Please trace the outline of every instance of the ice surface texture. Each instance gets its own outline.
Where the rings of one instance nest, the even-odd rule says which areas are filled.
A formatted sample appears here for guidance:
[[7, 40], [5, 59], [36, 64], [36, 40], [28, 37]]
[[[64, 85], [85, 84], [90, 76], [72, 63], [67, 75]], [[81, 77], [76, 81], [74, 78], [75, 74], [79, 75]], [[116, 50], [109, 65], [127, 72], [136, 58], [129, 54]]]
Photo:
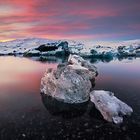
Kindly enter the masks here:
[[123, 121], [123, 116], [125, 115], [129, 115], [133, 112], [132, 108], [125, 103], [120, 100], [116, 97], [115, 97], [113, 93], [109, 91], [99, 90], [95, 90], [90, 93], [90, 100], [94, 103], [96, 107], [100, 112], [104, 118], [106, 120], [110, 122], [112, 122], [117, 123], [115, 124], [122, 123]]

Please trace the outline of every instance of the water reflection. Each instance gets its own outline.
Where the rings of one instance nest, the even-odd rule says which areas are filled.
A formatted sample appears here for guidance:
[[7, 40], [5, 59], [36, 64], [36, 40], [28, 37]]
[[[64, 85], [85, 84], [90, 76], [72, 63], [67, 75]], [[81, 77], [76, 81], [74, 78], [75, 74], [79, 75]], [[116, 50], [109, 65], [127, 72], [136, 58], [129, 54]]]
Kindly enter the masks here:
[[63, 118], [71, 118], [78, 117], [82, 115], [86, 112], [88, 104], [88, 102], [84, 103], [76, 104], [70, 104], [61, 102], [49, 96], [45, 95], [42, 94], [42, 101], [44, 105], [51, 115], [57, 116], [61, 116]]
[[91, 61], [89, 62], [92, 63], [97, 63], [101, 61], [101, 62], [108, 63], [112, 61], [114, 59], [112, 58], [91, 58], [87, 60]]
[[[103, 57], [97, 58], [99, 57], [92, 57], [94, 58], [90, 57], [91, 58], [84, 58], [91, 63], [100, 63], [98, 62], [108, 63], [116, 60], [119, 61], [128, 60], [130, 61], [135, 60], [140, 58], [138, 57], [106, 57], [108, 58]], [[68, 58], [69, 57], [66, 57], [62, 56], [64, 57], [49, 56], [43, 56], [39, 57], [35, 57], [29, 58], [35, 60], [36, 61], [40, 61], [44, 63], [47, 63], [45, 62], [50, 63], [63, 63], [67, 62]]]
[[37, 140], [52, 139], [77, 139], [99, 139], [116, 140], [121, 139], [125, 140], [132, 139], [138, 139], [140, 136], [139, 132], [140, 128], [140, 101], [139, 103], [140, 95], [139, 93], [140, 89], [140, 59], [136, 58], [137, 59], [123, 59], [120, 61], [116, 59], [106, 63], [102, 60], [92, 60], [98, 68], [99, 75], [96, 79], [95, 89], [100, 89], [109, 90], [115, 93], [115, 97], [116, 96], [129, 105], [135, 110], [131, 117], [127, 118], [123, 124], [119, 126], [114, 125], [103, 120], [102, 116], [95, 108], [94, 104], [90, 102], [74, 106], [69, 105], [55, 101], [47, 97], [40, 97], [40, 81], [42, 76], [47, 68], [57, 68], [58, 61], [52, 63], [51, 60], [49, 62], [45, 61], [43, 63], [38, 61], [34, 61], [30, 59], [25, 58], [9, 57], [0, 57], [0, 133], [0, 140], [31, 139]]
[[110, 58], [91, 58], [85, 59], [91, 63], [97, 63], [101, 62], [105, 63], [109, 63], [113, 61], [120, 61], [129, 60], [130, 62], [134, 60], [139, 59], [139, 57], [113, 57], [115, 58], [112, 57]]
[[[50, 68], [48, 67], [54, 68], [58, 65], [56, 64], [51, 64], [53, 63], [47, 64], [45, 64], [45, 65], [38, 62], [32, 61], [28, 59], [24, 58], [14, 57], [0, 57], [0, 87], [1, 85], [3, 86], [9, 84], [17, 84], [25, 79], [27, 80], [30, 76], [30, 80], [34, 78], [35, 77], [37, 77], [34, 74], [39, 72], [44, 73], [46, 68]], [[33, 82], [35, 81], [34, 79]]]
[[60, 57], [52, 56], [42, 56], [35, 59], [42, 62], [46, 62], [47, 60], [47, 62], [56, 63], [63, 63], [67, 62], [68, 58], [67, 56]]
[[80, 118], [81, 117], [84, 115], [88, 115], [89, 116], [93, 119], [101, 123], [105, 121], [102, 116], [100, 112], [96, 109], [95, 105], [90, 101], [84, 102], [86, 103], [72, 104], [66, 103], [59, 101], [54, 98], [51, 98], [53, 97], [47, 95], [41, 94], [42, 101], [45, 107], [49, 113], [53, 116], [57, 116], [61, 117], [65, 119], [70, 119], [78, 117]]

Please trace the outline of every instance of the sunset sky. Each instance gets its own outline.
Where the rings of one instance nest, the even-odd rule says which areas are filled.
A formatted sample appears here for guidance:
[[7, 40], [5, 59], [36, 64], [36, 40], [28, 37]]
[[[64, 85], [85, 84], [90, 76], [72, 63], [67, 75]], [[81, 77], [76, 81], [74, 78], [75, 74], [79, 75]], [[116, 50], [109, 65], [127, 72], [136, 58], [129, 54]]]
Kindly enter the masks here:
[[0, 0], [0, 41], [20, 38], [31, 37], [36, 37], [56, 39], [77, 39], [98, 40], [106, 41], [113, 40], [123, 40], [136, 39], [140, 39], [140, 0]]

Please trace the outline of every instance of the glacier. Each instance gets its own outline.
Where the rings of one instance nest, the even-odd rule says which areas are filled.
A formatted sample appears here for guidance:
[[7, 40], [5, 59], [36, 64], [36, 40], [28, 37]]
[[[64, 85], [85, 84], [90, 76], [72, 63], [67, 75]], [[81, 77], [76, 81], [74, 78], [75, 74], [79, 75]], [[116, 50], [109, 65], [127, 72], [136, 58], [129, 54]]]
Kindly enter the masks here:
[[22, 39], [17, 39], [12, 41], [4, 42], [0, 42], [0, 55], [12, 55], [16, 56], [33, 57], [39, 57], [44, 58], [50, 56], [55, 56], [60, 57], [67, 56], [70, 54], [74, 54], [79, 55], [85, 58], [94, 58], [111, 59], [123, 57], [133, 56], [136, 57], [140, 57], [140, 41], [135, 42], [137, 43], [132, 42], [132, 43], [128, 42], [124, 43], [124, 41], [121, 45], [121, 43], [117, 46], [111, 46], [97, 45], [93, 45], [93, 43], [88, 44], [90, 43], [80, 41], [68, 40], [54, 40], [39, 38], [26, 38]]

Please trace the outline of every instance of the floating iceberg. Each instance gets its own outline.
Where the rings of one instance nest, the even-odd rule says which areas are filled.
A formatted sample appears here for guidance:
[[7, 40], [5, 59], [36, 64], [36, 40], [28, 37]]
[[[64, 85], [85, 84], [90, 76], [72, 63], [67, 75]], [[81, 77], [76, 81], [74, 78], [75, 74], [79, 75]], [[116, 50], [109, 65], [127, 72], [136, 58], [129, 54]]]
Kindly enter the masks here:
[[47, 71], [41, 81], [41, 93], [46, 94], [53, 97], [58, 100], [67, 103], [80, 103], [85, 102], [89, 100], [89, 93], [92, 88], [93, 84], [94, 86], [95, 77], [97, 74], [97, 70], [95, 66], [89, 64], [89, 63], [79, 56], [74, 55], [70, 55], [68, 62], [69, 63], [59, 64], [56, 71], [51, 69], [52, 70]]
[[106, 120], [110, 122], [112, 122], [117, 123], [115, 124], [122, 123], [123, 121], [123, 116], [128, 115], [129, 115], [133, 112], [132, 108], [125, 103], [120, 100], [116, 97], [115, 97], [113, 93], [109, 91], [99, 90], [95, 90], [90, 93], [90, 100], [94, 103], [96, 107], [100, 112], [104, 118]]
[[131, 46], [119, 46], [117, 50], [118, 50], [118, 55], [119, 57], [132, 56], [140, 56], [140, 46], [135, 46], [129, 45]]

